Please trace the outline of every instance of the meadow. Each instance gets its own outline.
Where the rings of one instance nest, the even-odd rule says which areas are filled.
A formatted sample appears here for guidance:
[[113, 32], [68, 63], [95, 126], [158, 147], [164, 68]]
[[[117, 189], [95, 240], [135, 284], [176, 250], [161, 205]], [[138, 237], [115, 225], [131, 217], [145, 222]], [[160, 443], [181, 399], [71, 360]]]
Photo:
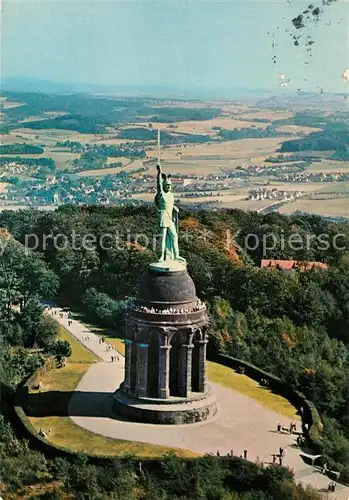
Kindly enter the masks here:
[[279, 209], [279, 212], [283, 214], [291, 214], [297, 211], [306, 212], [321, 215], [325, 214], [325, 215], [333, 217], [342, 217], [349, 218], [349, 197], [341, 197], [343, 198], [318, 199], [316, 198], [312, 199], [308, 199], [298, 200], [285, 205]]

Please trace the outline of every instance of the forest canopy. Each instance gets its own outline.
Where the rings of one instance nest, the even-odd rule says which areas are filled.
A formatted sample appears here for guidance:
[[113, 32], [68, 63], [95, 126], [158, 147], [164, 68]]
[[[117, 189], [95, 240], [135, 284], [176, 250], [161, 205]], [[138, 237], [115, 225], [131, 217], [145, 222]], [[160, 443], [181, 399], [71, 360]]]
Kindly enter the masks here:
[[[349, 421], [348, 417], [349, 359], [349, 226], [314, 216], [283, 216], [276, 213], [263, 215], [235, 210], [217, 212], [181, 210], [180, 243], [182, 255], [187, 259], [189, 271], [195, 282], [198, 294], [207, 304], [212, 320], [209, 348], [212, 353], [222, 353], [239, 358], [277, 376], [304, 394], [319, 410], [324, 426], [321, 438], [323, 455], [332, 469], [340, 471], [343, 481], [349, 481]], [[21, 379], [37, 366], [27, 349], [35, 343], [45, 351], [54, 338], [54, 331], [42, 322], [38, 297], [52, 296], [82, 311], [102, 326], [122, 332], [126, 300], [135, 296], [139, 278], [147, 264], [157, 258], [154, 247], [145, 243], [145, 235], [151, 243], [156, 230], [154, 209], [148, 206], [118, 208], [65, 206], [48, 213], [32, 210], [0, 212], [0, 227], [4, 228], [4, 234], [11, 235], [2, 260], [3, 271], [0, 286], [2, 324], [1, 329], [2, 353], [9, 352], [16, 346], [16, 356], [24, 356], [20, 373], [13, 371], [2, 383], [7, 391], [13, 391]], [[329, 264], [328, 270], [314, 268], [306, 271], [301, 268], [288, 272], [278, 269], [260, 268], [261, 258], [297, 259], [301, 261], [321, 261]], [[295, 251], [284, 244], [286, 239], [295, 234], [300, 235], [306, 243]], [[257, 235], [261, 245], [248, 249], [245, 238], [251, 234]], [[86, 234], [93, 235], [97, 244], [85, 248], [81, 243]], [[272, 247], [263, 246], [264, 236], [272, 233], [275, 237]], [[329, 247], [325, 249], [319, 244], [319, 235], [328, 235]], [[107, 249], [98, 244], [104, 234], [110, 235]], [[11, 303], [21, 302], [22, 312], [14, 314]], [[64, 246], [55, 244], [55, 237], [67, 242]], [[337, 235], [341, 235], [340, 248], [334, 244]]]

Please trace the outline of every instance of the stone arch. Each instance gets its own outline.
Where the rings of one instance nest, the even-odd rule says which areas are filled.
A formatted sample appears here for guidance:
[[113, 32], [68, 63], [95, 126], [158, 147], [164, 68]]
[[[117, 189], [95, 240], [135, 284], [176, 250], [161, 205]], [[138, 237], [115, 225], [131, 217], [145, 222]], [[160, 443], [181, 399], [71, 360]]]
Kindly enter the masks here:
[[169, 388], [170, 396], [180, 396], [180, 356], [181, 352], [182, 336], [180, 332], [177, 332], [171, 336], [170, 345], [171, 345], [170, 356], [170, 365]]
[[149, 347], [148, 348], [148, 376], [147, 389], [149, 397], [158, 397], [159, 377], [159, 351], [161, 340], [159, 334], [156, 330], [152, 330], [149, 335], [148, 340]]
[[130, 390], [132, 394], [135, 390], [136, 386], [137, 370], [137, 350], [138, 352], [137, 344], [134, 340], [130, 345], [131, 353], [131, 369], [130, 386]]
[[192, 341], [193, 345], [192, 358], [192, 368], [191, 366], [192, 371], [191, 378], [192, 392], [199, 392], [199, 388], [200, 382], [199, 378], [200, 362], [200, 342], [202, 339], [202, 333], [201, 329], [194, 330]]
[[137, 324], [130, 322], [127, 329], [127, 337], [128, 343], [127, 348], [130, 352], [126, 356], [127, 358], [126, 363], [130, 365], [128, 368], [129, 370], [129, 378], [128, 383], [129, 385], [128, 390], [131, 394], [134, 393], [136, 386], [136, 377], [137, 355], [137, 337], [139, 330]]

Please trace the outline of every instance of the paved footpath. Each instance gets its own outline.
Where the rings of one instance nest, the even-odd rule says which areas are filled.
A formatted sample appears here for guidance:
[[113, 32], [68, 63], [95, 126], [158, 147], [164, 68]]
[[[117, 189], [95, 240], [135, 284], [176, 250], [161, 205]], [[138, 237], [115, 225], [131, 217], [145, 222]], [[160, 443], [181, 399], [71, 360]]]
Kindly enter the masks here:
[[[187, 449], [200, 453], [227, 454], [232, 450], [238, 457], [247, 449], [247, 458], [252, 461], [259, 460], [269, 465], [273, 454], [278, 453], [279, 447], [287, 447], [287, 452], [282, 464], [294, 470], [296, 479], [305, 485], [310, 485], [324, 493], [324, 497], [333, 500], [349, 500], [349, 488], [337, 484], [336, 492], [329, 494], [327, 490], [330, 480], [317, 469], [304, 463], [299, 454], [295, 435], [277, 433], [276, 428], [279, 421], [285, 428], [289, 426], [291, 419], [282, 416], [262, 406], [255, 401], [239, 393], [214, 383], [209, 384], [217, 397], [218, 407], [217, 415], [209, 421], [185, 425], [157, 425], [129, 422], [118, 418], [112, 411], [112, 395], [124, 379], [124, 357], [114, 349], [107, 351], [105, 343], [100, 343], [100, 338], [74, 318], [69, 326], [66, 316], [60, 317], [61, 308], [53, 308], [51, 312], [54, 318], [61, 324], [79, 341], [103, 361], [92, 365], [80, 382], [69, 403], [69, 416], [76, 424], [92, 432], [112, 438], [129, 440]], [[111, 355], [115, 358], [117, 362], [111, 362]]]
[[[82, 344], [104, 362], [111, 362], [112, 356], [115, 360], [115, 367], [124, 368], [124, 357], [110, 344], [108, 344], [108, 339], [104, 342], [100, 342], [102, 338], [94, 333], [79, 321], [72, 318], [67, 318], [67, 313], [58, 307], [52, 307], [51, 309], [46, 311]], [[71, 323], [69, 326], [69, 320]]]

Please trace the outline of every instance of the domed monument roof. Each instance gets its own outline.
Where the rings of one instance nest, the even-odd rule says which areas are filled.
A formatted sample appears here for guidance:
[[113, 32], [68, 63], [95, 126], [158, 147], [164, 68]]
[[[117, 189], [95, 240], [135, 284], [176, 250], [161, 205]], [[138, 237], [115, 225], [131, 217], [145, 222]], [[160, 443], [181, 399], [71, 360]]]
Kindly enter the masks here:
[[163, 306], [172, 305], [189, 305], [196, 302], [196, 289], [192, 279], [185, 268], [176, 272], [172, 271], [165, 271], [157, 270], [149, 267], [143, 275], [140, 280], [137, 298], [137, 302]]

